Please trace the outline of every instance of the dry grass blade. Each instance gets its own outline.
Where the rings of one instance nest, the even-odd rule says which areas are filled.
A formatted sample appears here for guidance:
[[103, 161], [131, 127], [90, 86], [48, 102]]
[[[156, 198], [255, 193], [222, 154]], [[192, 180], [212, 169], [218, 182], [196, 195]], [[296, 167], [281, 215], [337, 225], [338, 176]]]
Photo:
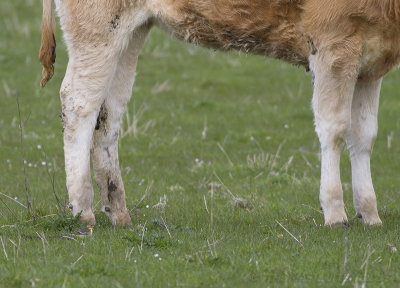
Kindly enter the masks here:
[[2, 225], [4, 226], [0, 226], [0, 228], [15, 228], [18, 226], [16, 225]]
[[47, 240], [46, 240], [43, 232], [42, 236], [40, 233], [36, 232], [36, 233], [42, 242], [43, 250], [44, 262], [47, 263], [46, 252], [46, 243], [47, 245], [49, 244]]
[[160, 199], [158, 203], [152, 206], [152, 208], [153, 208], [161, 212], [162, 213], [163, 213], [165, 208], [167, 204], [168, 199], [166, 195], [164, 193], [163, 197], [160, 197]]
[[29, 208], [17, 200], [5, 194], [0, 192], [0, 195], [9, 199], [13, 201], [26, 209]]
[[302, 243], [290, 232], [289, 233], [288, 229], [285, 228], [279, 221], [275, 220], [278, 225], [285, 230], [285, 232], [289, 234], [295, 241], [299, 243], [301, 247], [304, 247]]
[[361, 269], [363, 269], [365, 266], [363, 281], [361, 287], [366, 287], [368, 272], [368, 266], [370, 258], [375, 251], [375, 250], [370, 251], [372, 250], [368, 244], [368, 249], [366, 253], [366, 258], [364, 262], [362, 264], [360, 268]]
[[172, 238], [172, 236], [168, 227], [165, 221], [161, 215], [161, 218], [163, 222], [163, 224], [166, 229], [168, 233], [170, 238]]
[[[0, 212], [0, 216], [4, 218], [4, 220], [8, 221], [8, 219], [2, 212], [1, 210]], [[3, 226], [2, 226], [0, 227], [5, 227]], [[7, 226], [6, 224], [5, 226]]]
[[18, 219], [17, 215], [13, 212], [7, 204], [7, 202], [6, 204], [2, 198], [0, 198], [0, 200], [6, 207], [15, 218], [17, 221]]
[[230, 165], [231, 166], [233, 167], [234, 165], [228, 154], [226, 152], [222, 145], [219, 143], [217, 143], [217, 145], [221, 151], [222, 153], [223, 151], [223, 153], [227, 159]]
[[204, 140], [206, 139], [207, 135], [207, 129], [208, 131], [207, 122], [207, 117], [204, 121], [204, 127], [202, 133], [202, 135], [201, 139]]
[[131, 118], [128, 108], [125, 114], [126, 116], [126, 121], [123, 122], [121, 126], [120, 133], [120, 138], [122, 139], [129, 135], [134, 136], [132, 137], [136, 138], [140, 135], [144, 135], [148, 130], [148, 129], [152, 127], [156, 124], [154, 120], [150, 120], [140, 125], [139, 124], [144, 114], [149, 108], [144, 104], [136, 110], [134, 104], [133, 114]]
[[18, 109], [19, 122], [20, 136], [20, 140], [21, 152], [23, 167], [25, 182], [25, 194], [27, 205], [28, 212], [30, 212], [32, 207], [31, 208], [31, 203], [29, 199], [28, 183], [27, 178], [25, 160], [25, 156], [23, 142], [23, 127], [22, 123], [21, 116], [19, 101], [18, 96], [16, 96], [17, 105]]
[[208, 210], [206, 197], [204, 194], [203, 198], [204, 196], [204, 200], [205, 208], [207, 212], [207, 214], [209, 214], [209, 210]]
[[248, 203], [245, 199], [238, 197], [232, 193], [228, 187], [224, 184], [219, 176], [214, 171], [214, 175], [218, 180], [222, 186], [228, 193], [231, 196], [233, 203], [234, 208], [244, 209], [248, 209], [250, 210], [254, 208], [252, 204]]
[[72, 240], [78, 242], [75, 238], [68, 236], [63, 235], [65, 236], [61, 236], [59, 237], [63, 239]]
[[75, 262], [71, 264], [71, 267], [75, 266], [83, 257], [85, 255], [81, 255]]
[[0, 236], [0, 240], [2, 244], [4, 254], [6, 258], [7, 261], [8, 259], [8, 255], [5, 248], [5, 244], [3, 240], [2, 236]]
[[137, 204], [135, 204], [133, 208], [130, 211], [131, 214], [132, 212], [137, 210], [137, 209], [140, 205], [147, 197], [151, 189], [153, 184], [154, 184], [154, 180], [152, 180], [148, 185], [146, 188], [145, 192]]
[[141, 244], [139, 248], [140, 254], [142, 253], [144, 241], [145, 230], [147, 222], [148, 221], [146, 221], [142, 229], [142, 233]]
[[[57, 204], [58, 207], [61, 211], [61, 203], [57, 194], [55, 190], [55, 177], [58, 171], [55, 168], [54, 170], [52, 176], [47, 168], [46, 171], [49, 178], [49, 180], [51, 184], [53, 194], [55, 197]], [[47, 155], [44, 149], [43, 148], [43, 152], [45, 157], [46, 162], [49, 162], [48, 159]]]

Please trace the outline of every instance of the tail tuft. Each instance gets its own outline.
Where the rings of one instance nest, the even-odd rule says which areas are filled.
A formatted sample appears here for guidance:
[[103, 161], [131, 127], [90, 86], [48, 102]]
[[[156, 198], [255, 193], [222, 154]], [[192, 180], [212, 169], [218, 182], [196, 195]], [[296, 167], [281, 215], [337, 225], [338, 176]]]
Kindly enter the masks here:
[[40, 83], [40, 87], [44, 87], [46, 84], [52, 77], [54, 73], [54, 65], [56, 58], [56, 42], [54, 34], [54, 4], [53, 0], [43, 0], [43, 5], [42, 28], [42, 38], [41, 45], [39, 53], [39, 58], [41, 63], [43, 67], [43, 72], [42, 70], [43, 77]]

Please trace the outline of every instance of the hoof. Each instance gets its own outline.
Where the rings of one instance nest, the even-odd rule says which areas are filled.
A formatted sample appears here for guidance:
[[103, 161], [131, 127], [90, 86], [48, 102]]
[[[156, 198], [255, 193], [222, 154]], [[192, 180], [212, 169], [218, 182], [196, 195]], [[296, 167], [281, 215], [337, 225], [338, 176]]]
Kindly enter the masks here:
[[325, 218], [325, 226], [334, 227], [350, 227], [346, 214], [343, 212], [341, 216], [340, 214], [335, 217], [333, 217]]
[[341, 221], [343, 222], [339, 222], [327, 224], [325, 222], [325, 226], [335, 228], [350, 228], [350, 225], [348, 221]]
[[132, 223], [131, 218], [128, 211], [126, 210], [122, 212], [119, 212], [119, 211], [112, 213], [109, 214], [113, 226], [126, 227], [132, 227]]
[[80, 223], [85, 223], [89, 226], [95, 226], [96, 223], [95, 218], [95, 217], [92, 211], [83, 211], [80, 218]]
[[349, 227], [348, 223], [348, 219], [343, 206], [342, 203], [334, 203], [331, 205], [323, 208], [325, 222], [325, 226], [334, 227]]
[[362, 220], [363, 224], [373, 226], [381, 226], [382, 224], [382, 222], [378, 215], [379, 214], [372, 215], [368, 215], [364, 213], [360, 213], [361, 217], [358, 217]]

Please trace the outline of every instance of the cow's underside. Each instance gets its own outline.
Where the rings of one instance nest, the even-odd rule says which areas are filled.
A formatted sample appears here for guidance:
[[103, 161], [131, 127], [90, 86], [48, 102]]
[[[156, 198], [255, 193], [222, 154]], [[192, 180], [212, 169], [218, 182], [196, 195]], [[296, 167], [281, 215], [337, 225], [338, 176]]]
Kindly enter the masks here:
[[283, 1], [277, 4], [270, 1], [258, 0], [252, 1], [251, 5], [242, 1], [182, 1], [173, 4], [173, 11], [155, 18], [156, 24], [179, 39], [199, 45], [220, 50], [237, 50], [247, 53], [258, 54], [281, 59], [296, 65], [308, 66], [308, 56], [312, 48], [309, 37], [302, 32], [299, 28], [301, 9], [298, 3]]
[[[341, 143], [345, 143], [350, 151], [352, 168], [354, 205], [358, 214], [366, 224], [380, 224], [374, 191], [370, 174], [370, 156], [377, 131], [377, 114], [379, 93], [382, 76], [398, 63], [400, 55], [398, 44], [400, 5], [395, 1], [365, 0], [361, 1], [295, 0], [126, 0], [113, 1], [99, 0], [95, 3], [76, 0], [56, 0], [57, 8], [67, 45], [70, 59], [61, 90], [64, 131], [64, 147], [67, 184], [73, 215], [82, 212], [82, 220], [94, 225], [95, 221], [92, 210], [93, 190], [90, 175], [90, 155], [92, 155], [95, 178], [100, 191], [104, 209], [114, 225], [131, 225], [131, 220], [125, 202], [125, 193], [118, 163], [118, 134], [122, 115], [131, 96], [138, 56], [141, 47], [151, 27], [156, 25], [179, 39], [215, 49], [228, 50], [234, 49], [249, 53], [265, 55], [310, 68], [314, 76], [314, 88], [313, 105], [317, 133], [321, 143], [322, 153], [320, 199], [326, 226], [347, 223], [339, 172]], [[52, 0], [44, 0], [44, 9], [42, 46], [40, 55], [44, 68], [43, 84], [51, 78], [55, 44], [52, 35], [51, 18]]]

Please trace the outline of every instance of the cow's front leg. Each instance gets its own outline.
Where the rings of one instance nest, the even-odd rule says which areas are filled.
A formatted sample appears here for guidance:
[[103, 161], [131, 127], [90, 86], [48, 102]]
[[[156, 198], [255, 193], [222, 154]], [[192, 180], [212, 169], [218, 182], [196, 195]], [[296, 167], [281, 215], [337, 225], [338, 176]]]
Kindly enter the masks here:
[[352, 117], [351, 130], [346, 140], [348, 148], [350, 152], [352, 171], [353, 201], [357, 216], [361, 218], [364, 223], [372, 225], [379, 225], [382, 223], [378, 215], [376, 199], [371, 176], [370, 163], [370, 158], [377, 133], [378, 127], [377, 119], [380, 88], [382, 79], [369, 83], [358, 82], [356, 86], [353, 98], [352, 109]]
[[127, 49], [121, 56], [119, 60], [116, 72], [105, 100], [100, 110], [97, 121], [94, 137], [92, 153], [93, 159], [93, 165], [96, 182], [99, 188], [104, 211], [109, 217], [113, 225], [128, 226], [132, 225], [129, 213], [126, 207], [125, 192], [119, 165], [118, 152], [118, 141], [121, 119], [132, 93], [132, 88], [135, 78], [137, 59], [140, 49], [150, 28], [146, 26], [139, 29], [136, 32]]
[[325, 221], [325, 225], [329, 226], [338, 225], [347, 225], [347, 217], [344, 209], [343, 194], [340, 177], [340, 157], [343, 141], [350, 127], [351, 119], [351, 109], [352, 99], [356, 78], [351, 76], [341, 77], [333, 74], [331, 64], [324, 59], [323, 55], [317, 55], [310, 59], [311, 66], [314, 73], [314, 85], [313, 106], [315, 117], [315, 123], [316, 129], [321, 145], [321, 171], [320, 202], [324, 215]]
[[[95, 219], [92, 208], [93, 200], [93, 190], [90, 173], [90, 148], [98, 114], [111, 78], [115, 70], [115, 64], [111, 61], [111, 57], [104, 61], [104, 57], [99, 57], [102, 55], [93, 55], [93, 58], [89, 57], [90, 53], [80, 59], [71, 53], [70, 60], [60, 93], [62, 105], [62, 115], [64, 131], [64, 149], [67, 189], [68, 189], [70, 205], [74, 216], [81, 213], [81, 221], [86, 222], [91, 225], [95, 225]], [[100, 59], [101, 63], [95, 61]]]

